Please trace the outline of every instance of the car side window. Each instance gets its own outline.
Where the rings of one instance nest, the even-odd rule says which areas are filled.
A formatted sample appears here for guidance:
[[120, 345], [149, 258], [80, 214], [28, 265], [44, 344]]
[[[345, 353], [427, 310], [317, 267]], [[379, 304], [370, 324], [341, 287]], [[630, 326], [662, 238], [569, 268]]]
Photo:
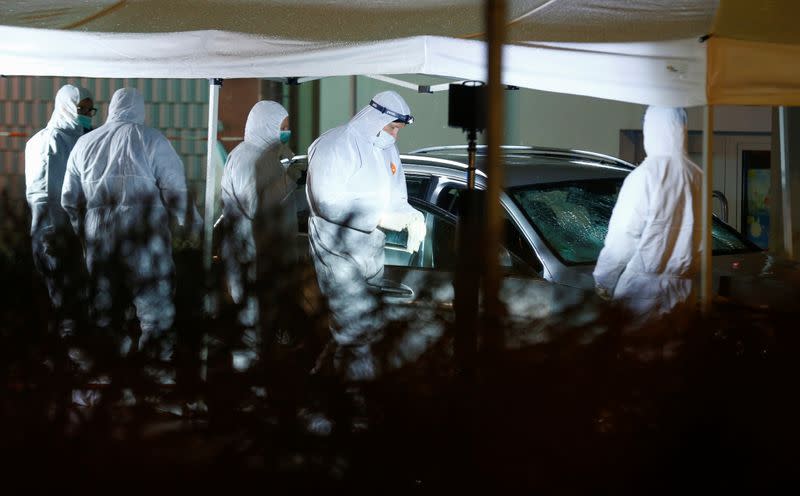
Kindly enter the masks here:
[[426, 239], [427, 245], [423, 251], [421, 259], [424, 267], [447, 271], [451, 271], [455, 270], [456, 257], [456, 225], [453, 221], [437, 215], [431, 215], [430, 220], [427, 224], [429, 233], [426, 233]]
[[407, 174], [406, 179], [407, 193], [409, 198], [414, 198], [426, 201], [428, 198], [428, 192], [432, 179], [430, 176], [424, 176], [411, 174]]
[[[404, 231], [400, 233], [386, 232], [385, 265], [427, 268], [449, 271], [455, 270], [457, 255], [456, 217], [439, 206], [434, 206], [429, 203], [417, 200], [411, 200], [412, 205], [425, 216], [427, 232], [418, 252], [410, 255], [405, 249], [408, 234]], [[501, 264], [513, 272], [528, 275], [541, 276], [543, 269], [542, 264], [514, 222], [505, 214], [505, 247], [507, 254], [501, 257]], [[449, 187], [449, 191], [442, 190], [448, 200], [442, 204], [451, 207], [458, 202], [459, 187]]]
[[543, 266], [540, 260], [522, 233], [506, 212], [504, 212], [505, 230], [505, 241], [504, 246], [509, 251], [511, 267], [514, 271], [529, 275], [543, 276]]
[[385, 237], [384, 253], [385, 257], [384, 265], [392, 266], [412, 266], [413, 262], [414, 254], [408, 252], [406, 249], [408, 233], [405, 230], [400, 232], [390, 231], [384, 231]]
[[[542, 275], [544, 266], [514, 222], [509, 217], [504, 211], [505, 223], [505, 248], [509, 251], [510, 261], [507, 257], [502, 258], [512, 270], [531, 275]], [[438, 207], [449, 212], [454, 215], [458, 215], [460, 194], [465, 186], [459, 184], [451, 183], [445, 185], [439, 192], [436, 202]]]
[[455, 256], [455, 218], [449, 218], [447, 213], [426, 202], [411, 198], [409, 204], [424, 214], [426, 225], [426, 235], [420, 246], [418, 251], [412, 254], [406, 250], [407, 238], [407, 231], [398, 232], [386, 231], [385, 246], [385, 265], [423, 268], [432, 268], [440, 270], [454, 270]]
[[465, 187], [461, 185], [451, 184], [446, 184], [440, 191], [436, 199], [436, 206], [454, 215], [458, 215], [460, 193]]

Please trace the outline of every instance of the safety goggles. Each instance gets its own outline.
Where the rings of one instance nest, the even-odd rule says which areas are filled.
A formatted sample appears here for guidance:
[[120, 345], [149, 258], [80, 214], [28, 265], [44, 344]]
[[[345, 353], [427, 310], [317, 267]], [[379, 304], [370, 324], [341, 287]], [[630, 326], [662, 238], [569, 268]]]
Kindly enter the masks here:
[[370, 101], [370, 106], [374, 108], [380, 112], [395, 118], [395, 120], [399, 121], [407, 125], [412, 124], [414, 120], [413, 116], [409, 115], [401, 114], [385, 107], [377, 103], [373, 100]]
[[97, 112], [97, 107], [87, 108], [79, 106], [77, 108], [77, 113], [80, 115], [91, 116], [91, 117], [95, 116]]

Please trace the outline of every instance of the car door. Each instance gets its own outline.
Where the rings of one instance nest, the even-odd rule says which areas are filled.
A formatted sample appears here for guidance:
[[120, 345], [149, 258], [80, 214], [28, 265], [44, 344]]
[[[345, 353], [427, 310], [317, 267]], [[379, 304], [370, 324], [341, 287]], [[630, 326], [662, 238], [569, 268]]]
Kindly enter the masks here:
[[[533, 247], [536, 243], [532, 243], [516, 216], [503, 205], [504, 224], [504, 241], [503, 245], [509, 258], [501, 260], [501, 265], [507, 263], [507, 271], [531, 276], [546, 277], [545, 265]], [[440, 176], [433, 182], [429, 190], [434, 192], [429, 194], [430, 202], [449, 214], [455, 219], [458, 213], [460, 193], [466, 189], [466, 185]]]
[[[421, 302], [426, 301], [442, 304], [450, 304], [453, 296], [452, 282], [453, 284], [458, 249], [457, 245], [456, 216], [451, 213], [428, 202], [414, 198], [409, 198], [409, 203], [424, 215], [426, 223], [426, 235], [417, 252], [412, 255], [405, 250], [407, 235], [405, 231], [398, 233], [387, 232], [385, 278], [405, 285], [415, 295], [410, 300]], [[535, 255], [514, 224], [506, 217], [509, 224], [506, 229], [506, 241], [502, 247], [499, 263], [506, 277], [543, 280], [541, 276], [541, 268]]]
[[[456, 232], [457, 190], [451, 194], [450, 202], [443, 208], [427, 200], [438, 198], [442, 197], [443, 189], [438, 187], [443, 179], [431, 175], [418, 173], [406, 173], [406, 179], [409, 203], [423, 214], [426, 224], [426, 235], [416, 253], [409, 253], [405, 248], [407, 232], [386, 232], [384, 283], [382, 289], [384, 296], [392, 302], [414, 306], [418, 305], [451, 307], [454, 294], [452, 285], [457, 253]], [[507, 277], [519, 277], [543, 281], [541, 263], [516, 224], [507, 216], [506, 241], [501, 256], [500, 263]], [[307, 256], [308, 250], [307, 228], [309, 211], [305, 195], [305, 176], [298, 183], [293, 199], [298, 218], [300, 253]], [[294, 160], [306, 160], [303, 156]]]
[[[424, 215], [426, 227], [426, 235], [416, 253], [409, 253], [406, 248], [407, 232], [386, 232], [385, 261], [384, 279], [389, 286], [383, 289], [384, 295], [394, 303], [401, 303], [416, 306], [451, 308], [454, 295], [452, 286], [455, 260], [455, 219], [447, 213], [426, 202], [411, 197], [408, 202]], [[392, 289], [399, 285], [403, 294]]]
[[[418, 252], [412, 255], [403, 251], [405, 244], [405, 233], [390, 233], [387, 237], [386, 252], [387, 256], [384, 278], [389, 286], [386, 296], [395, 303], [404, 303], [407, 308], [414, 308], [418, 311], [417, 318], [424, 319], [424, 309], [451, 310], [454, 298], [454, 279], [458, 249], [457, 242], [456, 218], [453, 214], [422, 200], [410, 198], [408, 202], [425, 216], [427, 232]], [[570, 308], [575, 308], [588, 300], [585, 291], [545, 280], [541, 275], [541, 266], [530, 265], [531, 260], [535, 265], [538, 260], [515, 226], [511, 225], [506, 228], [508, 235], [502, 248], [499, 261], [503, 275], [500, 291], [500, 298], [506, 306], [511, 318], [527, 320], [551, 316]], [[391, 294], [392, 288], [399, 285], [406, 294]]]

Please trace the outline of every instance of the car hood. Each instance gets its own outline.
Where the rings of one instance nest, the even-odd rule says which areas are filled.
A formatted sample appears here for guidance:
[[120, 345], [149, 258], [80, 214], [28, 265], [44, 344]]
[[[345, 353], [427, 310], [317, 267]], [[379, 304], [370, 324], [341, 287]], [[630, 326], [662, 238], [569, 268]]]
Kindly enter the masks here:
[[721, 299], [760, 309], [793, 310], [800, 300], [800, 263], [762, 252], [737, 255], [714, 256], [714, 291]]

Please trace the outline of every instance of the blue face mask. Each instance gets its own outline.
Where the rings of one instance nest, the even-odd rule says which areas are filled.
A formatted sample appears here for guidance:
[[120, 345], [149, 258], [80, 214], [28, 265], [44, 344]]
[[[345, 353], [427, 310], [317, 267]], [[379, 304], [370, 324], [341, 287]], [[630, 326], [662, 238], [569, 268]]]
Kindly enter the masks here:
[[281, 130], [280, 133], [280, 139], [281, 143], [285, 144], [289, 142], [291, 137], [291, 130]]
[[92, 128], [92, 117], [84, 115], [78, 115], [77, 118], [77, 124], [82, 127], [86, 129], [91, 130]]

